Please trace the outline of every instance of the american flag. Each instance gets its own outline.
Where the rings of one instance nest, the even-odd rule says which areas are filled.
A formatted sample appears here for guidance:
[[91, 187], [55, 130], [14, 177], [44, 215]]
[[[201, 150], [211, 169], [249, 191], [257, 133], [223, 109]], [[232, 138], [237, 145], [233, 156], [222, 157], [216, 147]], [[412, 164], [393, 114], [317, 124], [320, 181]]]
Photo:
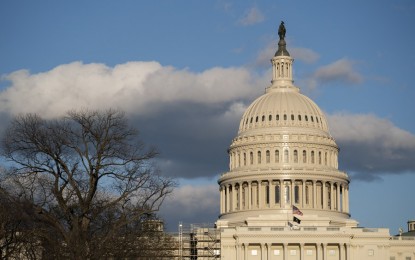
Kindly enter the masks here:
[[296, 214], [302, 216], [303, 214], [297, 207], [293, 205], [293, 214]]

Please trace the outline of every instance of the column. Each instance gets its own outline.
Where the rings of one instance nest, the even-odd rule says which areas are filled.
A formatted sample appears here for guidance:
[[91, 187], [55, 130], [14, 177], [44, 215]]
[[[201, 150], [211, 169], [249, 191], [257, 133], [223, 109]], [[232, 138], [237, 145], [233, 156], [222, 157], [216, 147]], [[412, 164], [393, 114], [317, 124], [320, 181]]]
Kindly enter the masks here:
[[321, 244], [317, 243], [316, 246], [316, 252], [317, 260], [322, 260], [322, 249], [321, 251], [322, 247]]
[[351, 259], [350, 256], [350, 244], [345, 244], [346, 246], [346, 258], [344, 259], [349, 260]]
[[219, 189], [220, 193], [220, 214], [224, 213], [223, 212], [223, 190], [222, 185]]
[[304, 243], [300, 243], [300, 260], [304, 260]]
[[230, 188], [229, 190], [229, 185], [226, 185], [226, 199], [225, 197], [226, 203], [226, 207], [225, 211], [228, 212], [230, 211], [230, 199], [229, 192]]
[[340, 211], [340, 184], [338, 183], [336, 184], [337, 192], [337, 206], [336, 210], [339, 211]]
[[264, 202], [264, 198], [262, 185], [262, 181], [258, 181], [258, 208], [263, 208]]
[[346, 208], [346, 212], [349, 213], [349, 193], [348, 195], [349, 191], [348, 193], [349, 188], [350, 187], [346, 186], [345, 190], [346, 198], [345, 197], [346, 204], [345, 202], [346, 206], [345, 204]]
[[326, 209], [327, 205], [327, 196], [326, 185], [324, 184], [326, 184], [323, 180], [322, 185], [323, 197], [322, 199], [323, 205], [322, 209]]
[[317, 207], [317, 195], [316, 182], [314, 179], [312, 182], [313, 188], [312, 190], [313, 194], [312, 198], [313, 202], [312, 201], [313, 205], [313, 208], [316, 209]]
[[260, 246], [261, 258], [259, 259], [264, 260], [266, 260], [267, 259], [265, 253], [265, 247], [264, 243], [261, 243]]
[[248, 246], [245, 242], [244, 244], [244, 260], [247, 260], [248, 258]]
[[248, 204], [246, 204], [248, 209], [251, 209], [252, 193], [252, 189], [251, 182], [248, 182], [248, 201], [246, 203]]
[[267, 250], [266, 259], [270, 260], [271, 258], [271, 243], [266, 243]]
[[330, 184], [330, 210], [333, 210], [334, 208], [334, 197], [333, 186], [333, 182], [328, 183]]
[[236, 183], [233, 183], [232, 186], [232, 209], [230, 210], [235, 211], [236, 207]]
[[291, 205], [294, 205], [294, 194], [295, 180], [291, 180], [290, 186], [291, 186], [290, 191], [291, 195], [290, 193], [290, 201]]
[[284, 180], [280, 180], [280, 202], [281, 208], [285, 208], [285, 200], [284, 195], [285, 189]]
[[345, 189], [343, 184], [341, 184], [342, 194], [342, 200], [341, 211], [344, 212], [345, 212]]
[[339, 256], [341, 260], [344, 260], [345, 259], [344, 254], [344, 245], [345, 244], [341, 243], [339, 245]]
[[275, 185], [274, 185], [272, 180], [268, 180], [269, 184], [269, 207], [271, 208], [275, 207]]
[[326, 249], [327, 244], [323, 243], [322, 246], [323, 247], [322, 250], [323, 250], [322, 255], [323, 260], [327, 260], [327, 247]]
[[239, 205], [237, 209], [238, 210], [242, 210], [242, 204], [243, 184], [241, 183], [239, 183], [238, 193], [239, 201]]
[[288, 245], [289, 244], [285, 243], [283, 245], [283, 254], [284, 258], [282, 259], [287, 260], [288, 260]]

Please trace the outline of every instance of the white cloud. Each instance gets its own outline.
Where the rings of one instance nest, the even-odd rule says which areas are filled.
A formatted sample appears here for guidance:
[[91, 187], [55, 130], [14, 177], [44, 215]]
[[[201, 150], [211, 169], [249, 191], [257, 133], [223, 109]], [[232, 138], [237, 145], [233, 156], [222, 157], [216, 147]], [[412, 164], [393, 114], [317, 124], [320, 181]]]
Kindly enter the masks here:
[[38, 113], [46, 117], [55, 117], [63, 114], [70, 109], [78, 108], [104, 109], [109, 107], [120, 108], [127, 111], [140, 114], [153, 113], [166, 103], [183, 102], [193, 102], [203, 104], [209, 104], [233, 101], [251, 96], [256, 90], [255, 86], [261, 82], [260, 78], [243, 68], [223, 68], [217, 67], [197, 73], [168, 66], [163, 66], [156, 62], [142, 62], [136, 61], [110, 67], [98, 63], [85, 64], [78, 62], [61, 65], [49, 71], [35, 74], [31, 74], [26, 70], [20, 70], [4, 76], [4, 79], [10, 81], [10, 85], [0, 93], [0, 112], [7, 112], [13, 115], [20, 113], [33, 112]]
[[338, 113], [333, 115], [329, 115], [328, 118], [331, 131], [341, 149], [339, 158], [343, 163], [345, 168], [356, 173], [358, 178], [372, 179], [380, 174], [402, 173], [415, 170], [415, 163], [413, 155], [415, 154], [415, 135], [396, 126], [390, 121], [371, 114], [356, 114]]
[[355, 69], [355, 62], [347, 59], [340, 59], [328, 65], [319, 68], [314, 74], [314, 78], [321, 82], [326, 82], [341, 81], [354, 84], [362, 82], [362, 77]]
[[247, 26], [259, 23], [263, 21], [264, 21], [265, 18], [261, 11], [256, 7], [251, 7], [246, 13], [239, 21], [239, 25], [240, 24], [244, 26]]
[[186, 185], [176, 188], [171, 195], [164, 202], [160, 212], [161, 217], [169, 220], [169, 229], [171, 230], [181, 221], [188, 224], [191, 223], [211, 223], [217, 220], [219, 212], [219, 196], [218, 185], [214, 184], [202, 185], [203, 184]]
[[294, 47], [289, 50], [292, 56], [295, 60], [300, 60], [306, 63], [310, 64], [316, 62], [319, 58], [319, 54], [314, 51], [310, 49], [306, 48]]

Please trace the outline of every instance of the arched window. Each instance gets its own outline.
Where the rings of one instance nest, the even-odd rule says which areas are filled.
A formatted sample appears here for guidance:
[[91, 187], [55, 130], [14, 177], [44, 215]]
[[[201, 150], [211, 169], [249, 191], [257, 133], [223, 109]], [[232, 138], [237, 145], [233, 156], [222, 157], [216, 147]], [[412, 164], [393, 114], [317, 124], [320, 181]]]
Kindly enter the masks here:
[[253, 162], [253, 152], [250, 152], [250, 163], [252, 166]]
[[270, 163], [270, 152], [268, 149], [266, 152], [266, 163]]
[[246, 166], [246, 153], [243, 154], [244, 166]]
[[253, 121], [253, 117], [251, 117], [250, 122], [251, 124]]
[[284, 114], [284, 120], [287, 120], [287, 116], [288, 115]]
[[245, 188], [243, 184], [242, 187], [242, 207], [244, 210], [246, 206], [244, 205], [246, 204], [245, 201], [245, 192], [246, 186]]
[[258, 115], [256, 118], [256, 122], [258, 122]]
[[306, 202], [305, 202], [308, 206], [309, 202], [309, 187], [310, 186], [306, 185], [305, 190], [305, 194], [306, 192], [305, 197]]
[[311, 162], [313, 165], [315, 161], [314, 152], [315, 151], [311, 151]]
[[297, 150], [294, 150], [294, 163], [298, 163], [298, 154]]
[[278, 183], [275, 187], [275, 204], [279, 204], [280, 202], [280, 186]]
[[279, 150], [275, 150], [275, 162], [278, 163], [279, 163], [280, 160], [279, 155]]
[[299, 204], [299, 200], [300, 196], [299, 195], [299, 186], [297, 185], [295, 185], [294, 190], [294, 198], [295, 196], [294, 200], [295, 204]]
[[303, 150], [303, 163], [306, 163], [307, 161], [307, 155], [306, 150]]
[[312, 115], [311, 118], [311, 122], [314, 122], [313, 117]]
[[269, 121], [273, 120], [272, 119], [272, 115], [269, 115]]
[[285, 149], [284, 152], [284, 163], [288, 163], [289, 161], [289, 153], [288, 149]]
[[301, 115], [298, 115], [298, 120], [301, 121]]
[[318, 117], [316, 117], [316, 120], [318, 124], [319, 122]]
[[242, 166], [241, 165], [241, 155], [242, 154], [238, 153], [238, 167]]
[[260, 163], [261, 165], [261, 151], [258, 151], [257, 155], [258, 157], [257, 161], [259, 165]]
[[262, 122], [266, 121], [265, 120], [265, 115], [263, 115], [262, 118]]
[[327, 156], [327, 152], [325, 152], [325, 164], [327, 167], [327, 161], [328, 163]]
[[276, 120], [279, 121], [279, 114], [276, 115]]
[[291, 114], [291, 120], [294, 121], [294, 116], [295, 115]]
[[305, 121], [308, 121], [308, 117], [309, 116], [305, 115]]

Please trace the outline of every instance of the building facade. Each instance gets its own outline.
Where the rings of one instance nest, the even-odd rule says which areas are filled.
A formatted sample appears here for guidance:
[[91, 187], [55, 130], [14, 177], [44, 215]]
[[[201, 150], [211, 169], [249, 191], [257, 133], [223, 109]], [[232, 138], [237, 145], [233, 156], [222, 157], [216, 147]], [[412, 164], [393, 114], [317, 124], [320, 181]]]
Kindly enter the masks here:
[[357, 221], [350, 218], [349, 207], [349, 176], [338, 168], [338, 160], [339, 148], [330, 133], [325, 115], [313, 101], [301, 93], [299, 88], [293, 84], [293, 59], [286, 48], [284, 23], [280, 23], [278, 48], [272, 60], [272, 80], [262, 96], [258, 97], [246, 110], [240, 122], [238, 134], [232, 141], [229, 150], [229, 171], [221, 175], [218, 181], [220, 189], [220, 216], [216, 224], [221, 231], [221, 259], [262, 260], [278, 259], [285, 260], [360, 260], [364, 259], [383, 260], [415, 260], [415, 236], [391, 236], [387, 228], [360, 228]]

